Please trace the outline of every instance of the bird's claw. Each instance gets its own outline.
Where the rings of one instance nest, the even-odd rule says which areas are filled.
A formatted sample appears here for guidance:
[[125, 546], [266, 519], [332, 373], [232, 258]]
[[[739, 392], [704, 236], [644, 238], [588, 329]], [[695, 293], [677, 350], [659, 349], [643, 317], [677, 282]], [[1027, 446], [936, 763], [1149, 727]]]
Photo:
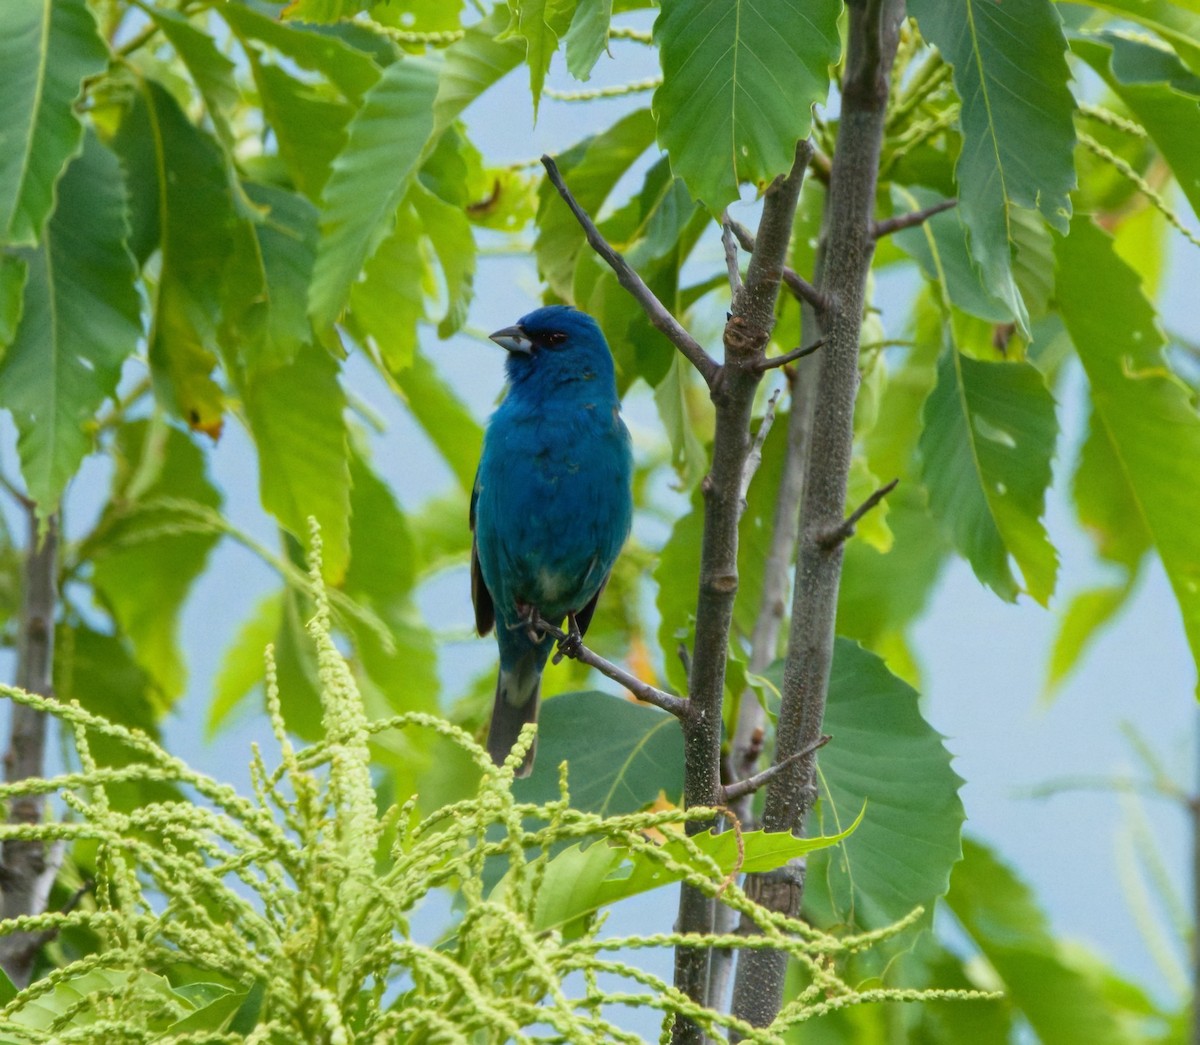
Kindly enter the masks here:
[[574, 614], [568, 614], [568, 631], [559, 639], [557, 650], [551, 663], [558, 664], [565, 656], [576, 660], [582, 651], [582, 635]]
[[542, 628], [544, 622], [536, 606], [528, 604], [517, 603], [518, 616], [517, 620], [507, 626], [510, 631], [524, 630], [529, 640], [535, 644], [539, 644], [546, 638], [546, 633]]

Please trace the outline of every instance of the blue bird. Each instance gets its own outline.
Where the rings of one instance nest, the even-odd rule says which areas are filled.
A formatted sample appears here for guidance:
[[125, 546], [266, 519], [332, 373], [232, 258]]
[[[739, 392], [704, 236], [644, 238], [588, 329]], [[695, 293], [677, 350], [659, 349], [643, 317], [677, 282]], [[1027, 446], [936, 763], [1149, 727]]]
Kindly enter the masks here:
[[[523, 726], [537, 720], [542, 671], [554, 644], [534, 626], [537, 618], [559, 627], [566, 618], [571, 636], [584, 634], [629, 530], [632, 516], [630, 436], [620, 416], [611, 351], [595, 319], [570, 307], [558, 305], [539, 308], [489, 337], [507, 351], [508, 392], [488, 424], [470, 506], [472, 596], [478, 633], [485, 636], [495, 625], [500, 664], [487, 750], [498, 765], [507, 757]], [[534, 753], [531, 749], [517, 775], [531, 772]]]

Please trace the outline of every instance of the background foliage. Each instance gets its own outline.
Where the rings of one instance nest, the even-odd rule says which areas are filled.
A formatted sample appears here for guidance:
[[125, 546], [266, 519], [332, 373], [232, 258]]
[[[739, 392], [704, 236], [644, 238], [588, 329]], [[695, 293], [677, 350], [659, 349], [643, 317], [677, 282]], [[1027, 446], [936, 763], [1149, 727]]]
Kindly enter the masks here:
[[[819, 150], [798, 212], [792, 266], [812, 274], [838, 109], [828, 90], [841, 51], [838, 3], [778, 6], [767, 20], [743, 0], [514, 3], [493, 8], [417, 0], [143, 4], [114, 0], [8, 0], [0, 14], [0, 402], [15, 423], [18, 465], [5, 482], [42, 525], [63, 515], [55, 693], [153, 736], [186, 687], [179, 615], [219, 542], [241, 542], [277, 578], [225, 654], [207, 719], [216, 732], [261, 691], [261, 648], [273, 641], [287, 729], [308, 743], [323, 737], [317, 662], [304, 630], [315, 609], [302, 566], [316, 518], [335, 628], [372, 716], [440, 712], [472, 731], [483, 723], [492, 670], [463, 682], [438, 661], [445, 639], [419, 611], [424, 592], [460, 572], [469, 540], [463, 520], [482, 430], [439, 363], [442, 339], [472, 335], [467, 310], [494, 254], [531, 251], [549, 295], [596, 314], [613, 344], [622, 392], [654, 404], [655, 432], [638, 431], [638, 525], [589, 636], [592, 645], [662, 685], [685, 688], [676, 646], [689, 641], [712, 410], [697, 380], [587, 247], [574, 220], [531, 163], [501, 163], [472, 144], [463, 112], [508, 76], [527, 78], [536, 112], [555, 61], [581, 82], [623, 47], [656, 53], [662, 77], [612, 91], [640, 101], [596, 135], [554, 143], [571, 190], [661, 299], [702, 336], [717, 331], [729, 298], [713, 215], [742, 208], [791, 162], [795, 140], [811, 132]], [[807, 914], [821, 928], [875, 929], [938, 902], [961, 933], [907, 937], [900, 957], [855, 959], [856, 983], [1005, 989], [1003, 1003], [876, 1007], [818, 1020], [812, 1038], [948, 1041], [1030, 1027], [1044, 1042], [1182, 1040], [1184, 999], [1148, 994], [1054, 937], [1015, 870], [977, 841], [958, 851], [963, 812], [945, 745], [921, 716], [908, 634], [946, 561], [958, 555], [1001, 600], [1064, 598], [1044, 509], [1054, 461], [1076, 439], [1084, 446], [1068, 480], [1078, 522], [1111, 572], [1103, 586], [1068, 595], [1047, 676], [1057, 686], [1129, 598], [1150, 557], [1162, 562], [1193, 654], [1200, 655], [1200, 423], [1195, 410], [1196, 348], [1162, 329], [1153, 304], [1170, 243], [1196, 240], [1184, 207], [1200, 205], [1200, 14], [1193, 3], [911, 2], [894, 80], [877, 198], [880, 218], [957, 197], [957, 207], [880, 242], [875, 271], [919, 274], [910, 314], [866, 314], [853, 478], [859, 499], [893, 476], [902, 486], [847, 548], [829, 729], [838, 739], [823, 757], [821, 824], [836, 831], [867, 809], [845, 846], [815, 860]], [[586, 812], [621, 813], [679, 800], [681, 758], [662, 714], [597, 695], [576, 664], [550, 676], [539, 769], [517, 797], [544, 802], [555, 794], [559, 757], [572, 761], [575, 803]], [[740, 588], [726, 707], [757, 698], [771, 711], [776, 683], [745, 666], [786, 445], [785, 399], [741, 520]], [[371, 741], [381, 791], [429, 811], [475, 791], [478, 771], [455, 743], [382, 732]], [[214, 446], [236, 426], [255, 451], [261, 502], [279, 526], [269, 547], [223, 516], [225, 493], [212, 478]], [[10, 642], [16, 630], [22, 543], [4, 534], [0, 596]], [[409, 434], [384, 433], [358, 387], [374, 380], [393, 390]], [[99, 457], [108, 463], [109, 492], [99, 512], [71, 496], [74, 476]], [[433, 447], [452, 478], [436, 496], [418, 500], [417, 440]], [[773, 353], [807, 341], [796, 300], [781, 301]], [[1087, 379], [1085, 429], [1072, 432], [1062, 404], [1079, 372]], [[131, 808], [164, 782], [124, 781]], [[386, 481], [380, 445], [412, 473]]]

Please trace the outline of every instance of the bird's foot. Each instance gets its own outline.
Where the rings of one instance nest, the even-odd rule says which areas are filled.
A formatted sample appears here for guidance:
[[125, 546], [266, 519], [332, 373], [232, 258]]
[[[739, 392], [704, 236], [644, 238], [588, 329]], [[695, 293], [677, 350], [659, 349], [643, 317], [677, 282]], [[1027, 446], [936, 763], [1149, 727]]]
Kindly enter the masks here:
[[508, 630], [525, 630], [528, 639], [535, 644], [539, 644], [545, 639], [546, 634], [542, 627], [544, 623], [536, 606], [529, 604], [517, 603], [518, 619], [508, 626]]
[[565, 657], [576, 659], [582, 651], [582, 635], [573, 612], [567, 615], [568, 627], [566, 634], [559, 640], [557, 650], [554, 655], [552, 663], [557, 664]]

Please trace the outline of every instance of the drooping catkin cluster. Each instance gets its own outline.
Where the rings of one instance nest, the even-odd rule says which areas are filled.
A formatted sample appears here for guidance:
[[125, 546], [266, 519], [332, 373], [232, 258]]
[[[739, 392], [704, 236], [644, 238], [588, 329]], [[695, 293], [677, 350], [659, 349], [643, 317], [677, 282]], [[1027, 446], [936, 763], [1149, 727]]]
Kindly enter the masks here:
[[[89, 930], [99, 942], [94, 951], [51, 971], [0, 1008], [0, 1040], [12, 1042], [213, 1043], [352, 1045], [396, 1042], [641, 1042], [612, 1015], [626, 1005], [661, 1011], [665, 1039], [676, 1013], [689, 1016], [714, 1036], [734, 1028], [749, 1042], [779, 1042], [785, 1028], [815, 1015], [866, 1000], [968, 997], [969, 992], [853, 991], [837, 973], [835, 958], [869, 946], [894, 931], [837, 938], [756, 907], [711, 856], [678, 829], [690, 818], [711, 818], [713, 810], [649, 812], [605, 818], [570, 808], [565, 765], [558, 800], [541, 806], [516, 802], [510, 784], [533, 734], [529, 728], [506, 765], [497, 768], [470, 735], [446, 721], [422, 713], [369, 723], [354, 678], [333, 641], [330, 610], [317, 566], [310, 577], [318, 608], [309, 630], [317, 650], [326, 740], [297, 752], [286, 734], [273, 658], [267, 654], [266, 705], [281, 757], [271, 770], [256, 747], [252, 754], [253, 798], [197, 772], [140, 734], [81, 709], [3, 686], [3, 695], [54, 716], [74, 738], [80, 769], [54, 778], [0, 786], [0, 800], [34, 792], [58, 795], [70, 814], [61, 822], [0, 825], [0, 837], [95, 844], [96, 886], [75, 909], [0, 922], [0, 933]], [[592, 915], [556, 925], [546, 912], [553, 859], [567, 844], [619, 846], [628, 866], [655, 866], [666, 880], [683, 880], [758, 919], [763, 936], [681, 937], [673, 933], [604, 939]], [[680, 944], [785, 948], [804, 966], [810, 986], [785, 1006], [772, 1028], [758, 1029], [697, 1005], [626, 956], [639, 950]], [[481, 770], [476, 794], [422, 818], [414, 797], [380, 815], [370, 777], [370, 737], [388, 730], [428, 730], [459, 746]], [[463, 916], [441, 940], [419, 941], [409, 932], [409, 915], [432, 890], [457, 890]], [[120, 812], [108, 789], [131, 781], [169, 785], [177, 796]], [[134, 761], [124, 765], [101, 765], [92, 753], [96, 737], [116, 742]], [[671, 845], [656, 845], [646, 833], [671, 831]]]

